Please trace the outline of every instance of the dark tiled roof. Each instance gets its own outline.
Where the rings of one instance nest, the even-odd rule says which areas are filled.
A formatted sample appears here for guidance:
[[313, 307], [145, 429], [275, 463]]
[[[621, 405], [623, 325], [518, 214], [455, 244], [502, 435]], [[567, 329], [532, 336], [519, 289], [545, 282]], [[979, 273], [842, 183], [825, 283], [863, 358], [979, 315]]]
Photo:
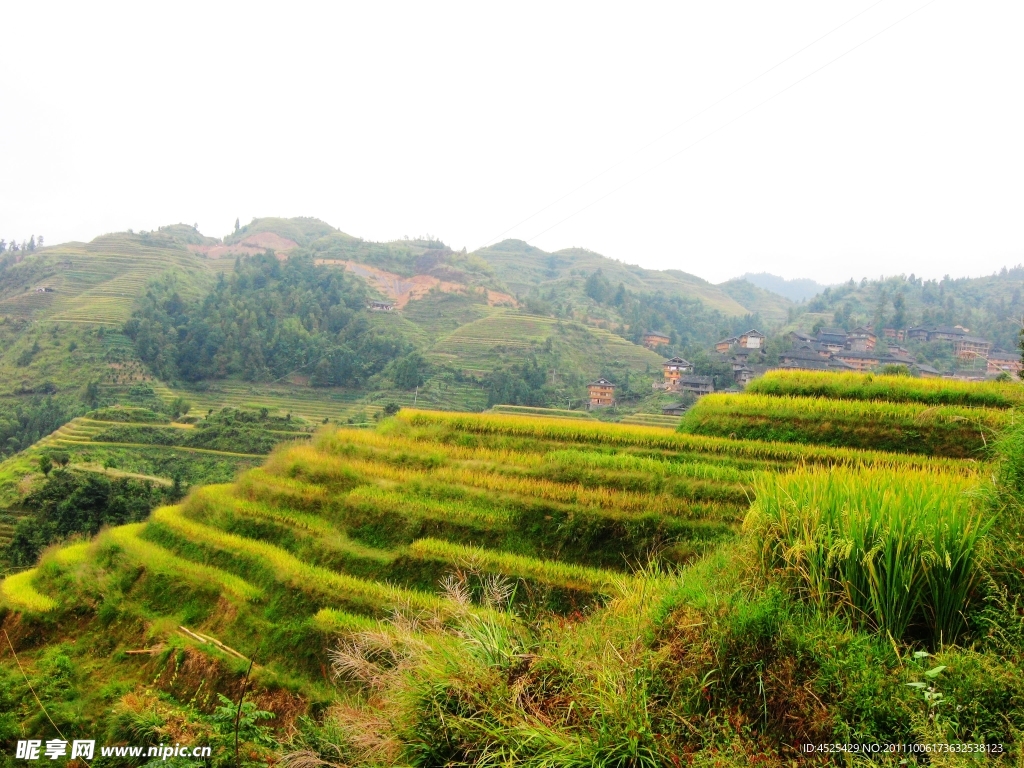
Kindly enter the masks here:
[[680, 377], [678, 381], [682, 384], [692, 384], [696, 385], [709, 384], [713, 384], [713, 378], [709, 376], [689, 375], [685, 375]]
[[691, 366], [692, 364], [682, 358], [678, 357], [673, 357], [665, 362], [662, 366], [667, 366], [671, 364], [686, 366]]
[[589, 386], [605, 386], [603, 387], [612, 386], [616, 386], [604, 378], [600, 378], [600, 379], [588, 385]]

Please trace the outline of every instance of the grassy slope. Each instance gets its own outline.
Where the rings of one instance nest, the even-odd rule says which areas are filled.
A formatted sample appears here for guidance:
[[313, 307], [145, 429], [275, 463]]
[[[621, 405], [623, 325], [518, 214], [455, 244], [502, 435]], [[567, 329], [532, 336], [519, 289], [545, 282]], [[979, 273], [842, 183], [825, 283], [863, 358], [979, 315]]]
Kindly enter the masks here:
[[[763, 644], [796, 623], [776, 606], [726, 597], [735, 587], [736, 565], [713, 558], [675, 580], [622, 575], [625, 560], [655, 549], [686, 559], [713, 538], [728, 537], [742, 517], [757, 478], [807, 462], [929, 466], [927, 459], [690, 437], [663, 428], [613, 426], [557, 419], [406, 413], [376, 429], [325, 431], [313, 446], [290, 447], [234, 484], [198, 490], [182, 506], [159, 511], [149, 523], [112, 530], [90, 545], [50, 554], [38, 570], [4, 583], [0, 596], [16, 613], [3, 619], [31, 675], [45, 668], [53, 648], [60, 647], [82, 672], [70, 681], [81, 721], [95, 728], [111, 724], [107, 712], [128, 711], [151, 689], [164, 691], [172, 722], [190, 717], [181, 705], [190, 701], [209, 712], [212, 691], [229, 691], [245, 663], [176, 629], [180, 624], [259, 659], [254, 698], [280, 715], [281, 734], [310, 703], [322, 708], [339, 694], [326, 684], [327, 649], [339, 635], [355, 641], [395, 604], [418, 615], [419, 624], [386, 623], [374, 631], [391, 643], [411, 642], [419, 655], [438, 647], [437, 626], [453, 622], [470, 641], [457, 657], [468, 663], [499, 640], [473, 634], [473, 627], [504, 626], [478, 603], [487, 573], [502, 573], [520, 582], [517, 601], [568, 611], [591, 604], [601, 592], [616, 600], [591, 620], [554, 621], [528, 657], [539, 666], [519, 684], [539, 701], [571, 695], [576, 706], [594, 707], [605, 686], [619, 691], [619, 707], [610, 700], [592, 715], [629, 729], [631, 690], [646, 696], [671, 679], [668, 690], [690, 690], [685, 674], [706, 681], [695, 689], [754, 733], [781, 727], [823, 737], [845, 732], [819, 717], [810, 725], [804, 714], [839, 701], [848, 717], [865, 718], [817, 665], [863, 663], [847, 646], [866, 639], [821, 626], [801, 654], [812, 666], [784, 673], [791, 650], [764, 650]], [[907, 707], [913, 696], [887, 642], [876, 645], [893, 680], [883, 706]], [[469, 572], [465, 586], [475, 597], [470, 608], [436, 597], [437, 580], [451, 571]], [[801, 689], [788, 675], [814, 674], [815, 704]], [[418, 731], [399, 738], [438, 746], [451, 741]], [[671, 699], [670, 710], [697, 718], [702, 706]], [[932, 471], [974, 475], [966, 465], [939, 461]], [[363, 684], [341, 683], [355, 708]], [[888, 721], [868, 735], [906, 735]], [[878, 685], [878, 676], [854, 671], [862, 688]], [[155, 655], [125, 656], [126, 649], [167, 648]], [[765, 699], [746, 701], [748, 676]], [[103, 684], [115, 677], [123, 683], [114, 694]], [[545, 728], [563, 720], [546, 709]], [[579, 737], [589, 716], [568, 728]], [[672, 733], [671, 725], [659, 722], [646, 728]], [[752, 754], [777, 747], [751, 742]], [[650, 660], [636, 655], [653, 642]], [[709, 739], [721, 725], [705, 724]], [[686, 728], [672, 739], [692, 739]], [[481, 732], [470, 741], [498, 738]], [[95, 614], [81, 606], [101, 602]]]

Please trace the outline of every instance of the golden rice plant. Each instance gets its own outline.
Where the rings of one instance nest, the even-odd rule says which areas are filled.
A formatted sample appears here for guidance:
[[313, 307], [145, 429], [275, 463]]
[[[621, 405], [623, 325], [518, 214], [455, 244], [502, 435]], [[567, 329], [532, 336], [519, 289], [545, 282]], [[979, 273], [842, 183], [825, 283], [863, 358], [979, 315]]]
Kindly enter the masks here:
[[1016, 417], [1015, 411], [957, 406], [933, 406], [917, 403], [822, 399], [810, 397], [712, 394], [705, 397], [683, 417], [680, 428], [688, 432], [705, 435], [728, 435], [766, 440], [783, 440], [795, 443], [819, 443], [852, 447], [955, 457], [977, 456], [1000, 430], [1011, 425]]
[[764, 414], [775, 419], [841, 419], [845, 421], [878, 421], [920, 425], [937, 424], [968, 424], [994, 431], [1013, 425], [1015, 414], [1006, 410], [952, 405], [935, 406], [914, 402], [862, 401], [795, 396], [775, 396], [759, 394], [735, 394], [715, 393], [701, 398], [695, 407], [684, 416], [684, 424], [691, 414], [701, 414], [712, 411], [717, 414]]
[[38, 591], [34, 585], [34, 580], [39, 569], [33, 568], [6, 577], [0, 584], [0, 601], [16, 610], [40, 613], [51, 611], [57, 606], [56, 601]]
[[875, 400], [897, 402], [913, 402], [934, 405], [957, 405], [996, 408], [1009, 408], [1024, 405], [1024, 387], [1017, 383], [988, 381], [974, 382], [934, 378], [914, 378], [906, 376], [886, 376], [869, 373], [840, 373], [773, 370], [754, 380], [746, 388], [747, 393], [776, 396], [806, 396], [844, 400]]

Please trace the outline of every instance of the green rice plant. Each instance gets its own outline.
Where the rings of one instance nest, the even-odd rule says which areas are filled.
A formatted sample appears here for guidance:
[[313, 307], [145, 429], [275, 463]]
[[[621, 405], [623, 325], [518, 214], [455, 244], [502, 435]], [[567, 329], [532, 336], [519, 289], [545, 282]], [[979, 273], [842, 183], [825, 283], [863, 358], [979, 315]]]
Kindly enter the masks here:
[[957, 406], [930, 406], [918, 403], [898, 403], [823, 399], [810, 397], [712, 394], [704, 397], [684, 416], [679, 429], [694, 434], [811, 443], [957, 457], [978, 456], [996, 433], [1014, 423], [1015, 411]]
[[510, 515], [507, 509], [499, 507], [484, 507], [465, 499], [434, 499], [413, 488], [406, 490], [373, 486], [362, 486], [350, 492], [345, 498], [345, 506], [350, 509], [371, 509], [377, 512], [391, 512], [414, 518], [465, 525], [489, 531], [501, 531], [510, 525]]
[[38, 591], [33, 584], [38, 569], [32, 568], [6, 577], [0, 584], [0, 600], [15, 610], [42, 613], [53, 610], [57, 605], [56, 601]]
[[1024, 386], [1018, 383], [988, 382], [973, 382], [934, 378], [915, 378], [904, 376], [886, 376], [867, 373], [840, 373], [773, 370], [752, 381], [746, 388], [745, 393], [775, 396], [805, 396], [844, 400], [864, 400], [919, 403], [931, 405], [956, 405], [995, 408], [1010, 408], [1024, 405]]
[[377, 630], [380, 625], [380, 621], [372, 618], [335, 609], [325, 608], [318, 611], [312, 618], [313, 625], [321, 632], [334, 635], [347, 634]]
[[322, 510], [329, 505], [331, 496], [325, 487], [301, 480], [280, 476], [265, 468], [257, 468], [244, 473], [235, 484], [236, 495], [256, 501], [262, 501], [310, 511]]
[[307, 564], [282, 549], [265, 542], [253, 540], [192, 521], [183, 515], [179, 507], [163, 507], [153, 512], [149, 526], [168, 530], [191, 544], [223, 553], [233, 560], [246, 561], [270, 573], [274, 581], [288, 588], [324, 601], [373, 615], [400, 608], [444, 614], [449, 608], [446, 602], [433, 595], [334, 572], [322, 567]]
[[981, 502], [976, 485], [964, 479], [935, 472], [895, 472], [888, 470], [835, 468], [808, 470], [761, 480], [743, 528], [765, 574], [780, 577], [801, 597], [822, 608], [837, 608], [847, 611], [854, 620], [902, 639], [921, 635], [934, 644], [955, 641], [966, 628], [966, 617], [978, 597], [978, 588], [984, 576], [983, 562], [986, 537], [994, 519]]
[[184, 559], [151, 542], [138, 537], [146, 526], [145, 522], [112, 528], [102, 534], [98, 541], [101, 547], [107, 544], [114, 545], [129, 558], [143, 567], [146, 571], [183, 579], [194, 584], [217, 584], [225, 591], [244, 601], [256, 600], [263, 596], [263, 590], [232, 574], [214, 567]]
[[409, 554], [416, 558], [442, 561], [456, 567], [522, 578], [554, 586], [603, 593], [608, 593], [621, 578], [621, 574], [603, 570], [549, 560], [544, 560], [459, 544], [437, 539], [425, 538], [413, 542], [408, 548]]

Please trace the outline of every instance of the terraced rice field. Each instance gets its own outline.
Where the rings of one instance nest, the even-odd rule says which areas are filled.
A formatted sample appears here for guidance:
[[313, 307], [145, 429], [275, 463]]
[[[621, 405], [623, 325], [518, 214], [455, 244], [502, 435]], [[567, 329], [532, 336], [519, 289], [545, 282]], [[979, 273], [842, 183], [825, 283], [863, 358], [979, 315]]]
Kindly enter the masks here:
[[[964, 477], [974, 474], [973, 463], [835, 449], [766, 444], [682, 435], [669, 429], [528, 416], [404, 411], [371, 430], [344, 428], [321, 431], [311, 444], [285, 446], [236, 482], [198, 488], [180, 505], [158, 509], [147, 523], [112, 529], [73, 553], [49, 555], [37, 571], [4, 582], [3, 601], [27, 612], [61, 609], [62, 593], [53, 586], [64, 572], [77, 571], [85, 590], [89, 580], [111, 569], [142, 569], [146, 575], [131, 589], [142, 610], [184, 622], [180, 600], [168, 605], [165, 594], [168, 582], [189, 602], [189, 622], [283, 673], [319, 677], [330, 635], [366, 629], [397, 610], [432, 622], [474, 611], [491, 614], [495, 589], [525, 612], [541, 608], [561, 613], [582, 612], [616, 594], [633, 578], [629, 569], [655, 552], [680, 563], [738, 529], [760, 477], [808, 463], [866, 466], [907, 465]], [[88, 445], [106, 425], [80, 418], [52, 440], [65, 447]], [[280, 633], [287, 632], [293, 653], [275, 655]]]
[[988, 446], [1001, 430], [1011, 427], [1020, 418], [1014, 409], [953, 405], [933, 405], [924, 402], [904, 401], [891, 402], [860, 399], [842, 399], [745, 393], [741, 394], [713, 394], [705, 396], [683, 417], [681, 428], [688, 433], [799, 443], [809, 443], [963, 458], [982, 458]]
[[[39, 456], [53, 449], [67, 451], [72, 469], [104, 473], [111, 477], [131, 477], [169, 486], [175, 476], [189, 485], [202, 482], [231, 480], [239, 471], [257, 466], [265, 460], [266, 453], [252, 453], [190, 446], [186, 444], [192, 425], [172, 423], [157, 423], [147, 420], [132, 421], [77, 417], [41, 440], [25, 453], [11, 458], [3, 466], [6, 474], [18, 479], [26, 473], [35, 472]], [[309, 438], [312, 426], [297, 423], [293, 432], [268, 432], [268, 442]], [[107, 437], [126, 430], [132, 431], [134, 436], [130, 441]], [[0, 539], [4, 529], [0, 525]]]
[[[82, 323], [118, 327], [128, 319], [134, 299], [144, 291], [147, 282], [170, 269], [185, 273], [189, 290], [199, 291], [214, 280], [206, 262], [183, 248], [148, 246], [140, 236], [112, 235], [98, 238], [87, 244], [67, 244], [39, 252], [18, 267], [14, 275], [14, 282], [23, 281], [24, 285], [13, 286], [0, 301], [0, 313], [18, 317], [35, 317], [45, 315], [47, 320], [64, 323]], [[50, 287], [52, 291], [37, 294], [36, 287]]]

